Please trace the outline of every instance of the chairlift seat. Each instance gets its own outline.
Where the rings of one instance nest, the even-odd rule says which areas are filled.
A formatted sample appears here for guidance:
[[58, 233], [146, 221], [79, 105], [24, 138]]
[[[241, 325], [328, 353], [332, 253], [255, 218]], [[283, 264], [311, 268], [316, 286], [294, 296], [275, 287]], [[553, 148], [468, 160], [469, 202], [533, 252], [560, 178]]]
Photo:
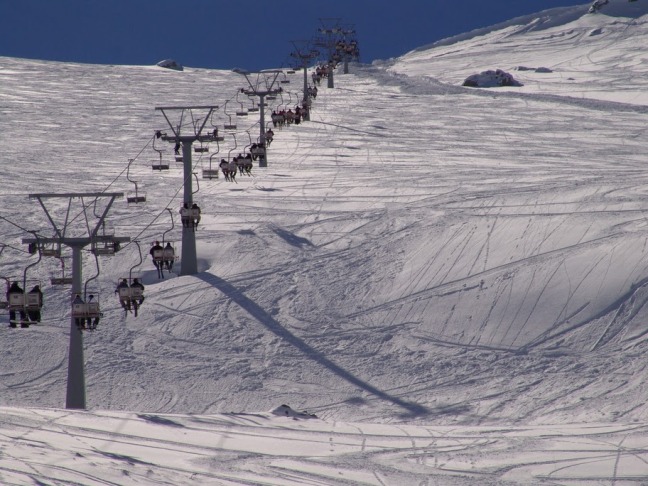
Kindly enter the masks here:
[[257, 107], [253, 107], [248, 109], [249, 112], [258, 112], [259, 110], [259, 108]]
[[141, 203], [146, 202], [146, 197], [143, 195], [129, 195], [131, 196], [127, 196], [127, 202], [130, 203]]
[[72, 285], [73, 283], [73, 278], [71, 277], [53, 277], [50, 279], [51, 285]]
[[29, 292], [25, 294], [25, 308], [28, 310], [37, 310], [41, 309], [42, 305], [40, 294], [36, 293], [29, 293]]
[[61, 256], [61, 249], [57, 247], [55, 248], [41, 248], [41, 255], [43, 256], [60, 258]]
[[239, 116], [248, 116], [248, 112], [246, 111], [236, 111], [236, 115]]
[[72, 310], [71, 314], [73, 318], [92, 318], [101, 317], [101, 314], [99, 302], [94, 301], [89, 303], [72, 303]]
[[25, 294], [21, 293], [17, 293], [9, 293], [8, 308], [11, 310], [17, 310], [24, 309], [25, 305]]
[[217, 169], [204, 169], [203, 168], [202, 173], [204, 179], [218, 179], [219, 177], [219, 170]]
[[164, 248], [163, 253], [163, 259], [166, 260], [175, 260], [176, 258], [175, 254], [175, 250], [172, 248]]
[[96, 255], [115, 255], [115, 248], [114, 243], [110, 242], [104, 242], [103, 245], [99, 244], [94, 244], [91, 249], [91, 252]]
[[141, 288], [125, 287], [121, 287], [123, 288], [119, 288], [119, 296], [120, 300], [127, 301], [140, 298], [143, 296], [143, 292]]
[[169, 170], [170, 167], [169, 164], [163, 163], [153, 163], [152, 166], [152, 170], [159, 170], [157, 171]]
[[154, 262], [160, 262], [164, 260], [164, 249], [154, 249], [153, 252], [152, 257]]
[[224, 127], [225, 130], [235, 130], [237, 129], [237, 125], [233, 124], [225, 124]]
[[194, 152], [197, 153], [205, 153], [209, 151], [209, 148], [207, 147], [194, 147]]
[[175, 156], [175, 161], [178, 162], [183, 162], [183, 157], [181, 156]]

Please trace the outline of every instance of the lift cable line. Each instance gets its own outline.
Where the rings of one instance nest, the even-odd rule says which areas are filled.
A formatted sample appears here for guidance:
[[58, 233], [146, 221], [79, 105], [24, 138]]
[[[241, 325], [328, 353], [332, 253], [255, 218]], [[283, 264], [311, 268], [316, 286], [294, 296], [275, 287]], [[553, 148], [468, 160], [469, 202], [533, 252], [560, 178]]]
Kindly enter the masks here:
[[266, 131], [265, 124], [265, 98], [271, 99], [282, 92], [283, 88], [277, 84], [277, 80], [280, 74], [284, 74], [282, 70], [272, 69], [264, 70], [256, 72], [251, 72], [240, 68], [236, 68], [232, 71], [245, 77], [248, 84], [248, 88], [241, 88], [240, 92], [250, 97], [255, 96], [259, 97], [260, 129], [259, 144], [263, 150], [259, 158], [259, 167], [267, 167], [268, 162], [267, 157]]
[[[55, 232], [55, 237], [44, 238], [36, 236], [32, 238], [23, 238], [22, 243], [30, 245], [35, 244], [39, 247], [49, 244], [64, 245], [72, 248], [72, 295], [82, 294], [82, 249], [90, 244], [93, 249], [96, 256], [98, 249], [112, 249], [112, 253], [108, 251], [99, 253], [109, 255], [119, 250], [121, 243], [130, 241], [130, 237], [118, 237], [113, 234], [107, 234], [105, 230], [105, 223], [106, 217], [116, 198], [123, 197], [123, 193], [98, 192], [94, 193], [30, 194], [29, 198], [38, 200]], [[86, 409], [86, 397], [83, 346], [83, 336], [76, 324], [74, 315], [72, 316], [69, 348], [66, 402], [66, 409]], [[87, 235], [66, 236], [71, 223], [69, 216], [74, 199], [80, 199], [85, 214], [89, 205], [85, 205], [84, 198], [92, 198], [96, 200], [100, 198], [108, 198], [108, 201], [98, 216], [98, 221], [92, 226], [86, 226]], [[64, 223], [61, 228], [54, 220], [52, 214], [47, 208], [44, 201], [50, 199], [69, 199]]]
[[[172, 133], [167, 134], [160, 131], [156, 132], [156, 136], [167, 142], [174, 143], [177, 154], [182, 147], [182, 162], [184, 169], [184, 186], [183, 209], [191, 209], [193, 205], [193, 186], [192, 144], [196, 141], [207, 143], [217, 140], [218, 134], [218, 129], [202, 134], [205, 126], [218, 106], [196, 106], [184, 107], [173, 106], [169, 107], [156, 107], [155, 110], [162, 113]], [[180, 275], [193, 275], [198, 273], [195, 232], [195, 225], [183, 224], [182, 241], [181, 270]], [[200, 110], [205, 111], [206, 115], [200, 118], [200, 122], [191, 124], [191, 132], [183, 134], [183, 128], [187, 125], [182, 123], [187, 113], [195, 120], [193, 113]], [[178, 124], [174, 125], [169, 118], [171, 112], [180, 112]]]

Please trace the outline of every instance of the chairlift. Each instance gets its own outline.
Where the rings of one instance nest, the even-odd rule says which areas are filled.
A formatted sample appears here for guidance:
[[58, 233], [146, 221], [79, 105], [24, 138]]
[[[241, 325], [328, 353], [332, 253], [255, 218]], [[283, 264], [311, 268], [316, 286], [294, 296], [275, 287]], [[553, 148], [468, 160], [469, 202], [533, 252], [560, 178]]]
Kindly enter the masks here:
[[[21, 288], [18, 279], [11, 284], [6, 278], [7, 286], [7, 303], [6, 307], [9, 311], [10, 317], [10, 327], [16, 328], [18, 323], [16, 316], [17, 311], [20, 316], [20, 324], [21, 328], [27, 328], [33, 323], [41, 322], [41, 314], [43, 303], [43, 298], [41, 288], [41, 282], [37, 279], [27, 279], [29, 269], [38, 264], [42, 258], [42, 254], [39, 252], [38, 260], [27, 266], [23, 273], [22, 286]], [[33, 233], [36, 238], [38, 243], [38, 236]]]
[[257, 104], [255, 103], [254, 99], [251, 99], [252, 103], [252, 105], [249, 109], [248, 107], [248, 112], [259, 112], [259, 108]]
[[170, 208], [164, 208], [169, 212], [171, 219], [171, 227], [164, 232], [162, 236], [162, 244], [153, 246], [151, 252], [152, 259], [158, 273], [158, 278], [164, 278], [164, 269], [171, 273], [174, 263], [178, 258], [176, 255], [175, 247], [172, 242], [166, 241], [166, 234], [174, 230], [174, 223], [173, 214]]
[[91, 243], [91, 253], [96, 256], [103, 255], [114, 255], [120, 248], [120, 243], [114, 240], [114, 228], [103, 220], [101, 228], [101, 233], [93, 236]]
[[201, 141], [199, 146], [194, 147], [194, 152], [197, 153], [205, 153], [209, 152], [209, 149], [207, 145], [203, 145], [203, 144]]
[[134, 316], [137, 317], [139, 308], [145, 299], [144, 294], [144, 287], [141, 281], [141, 277], [133, 277], [133, 270], [137, 267], [141, 265], [143, 261], [142, 257], [141, 248], [137, 240], [132, 240], [137, 246], [139, 254], [139, 262], [132, 267], [129, 272], [129, 276], [120, 278], [115, 292], [118, 296], [119, 301], [126, 313], [134, 311]]
[[202, 169], [202, 175], [203, 179], [219, 179], [219, 165], [214, 161], [214, 157], [219, 154], [219, 146], [217, 142], [217, 150], [211, 154], [208, 161], [204, 162]]
[[166, 162], [163, 161], [163, 150], [156, 147], [155, 143], [156, 139], [159, 139], [162, 135], [161, 131], [156, 131], [153, 140], [152, 146], [153, 150], [157, 152], [160, 160], [152, 160], [151, 162], [152, 170], [156, 170], [161, 171], [170, 169], [170, 165]]
[[76, 324], [79, 331], [90, 330], [95, 330], [98, 324], [100, 319], [103, 315], [100, 304], [100, 293], [98, 289], [92, 289], [89, 284], [100, 276], [100, 269], [97, 256], [95, 254], [95, 259], [97, 272], [94, 276], [86, 280], [82, 294], [80, 293], [73, 293], [71, 297], [71, 317], [75, 319]]
[[194, 231], [196, 230], [199, 223], [201, 219], [201, 210], [195, 202], [192, 207], [188, 207], [186, 202], [180, 210], [181, 220], [184, 228], [192, 229]]
[[214, 125], [213, 119], [215, 112], [216, 111], [213, 111], [211, 116], [210, 123], [213, 129], [213, 132], [207, 135], [205, 135], [209, 137], [211, 141], [219, 142], [224, 141], [224, 137], [219, 135], [219, 131], [218, 127], [215, 123]]
[[134, 192], [130, 191], [127, 195], [127, 203], [142, 203], [146, 201], [146, 197], [143, 192], [139, 191], [139, 187], [138, 182], [130, 178], [130, 167], [132, 163], [133, 163], [135, 159], [130, 159], [127, 168], [126, 177], [128, 181], [134, 184]]
[[[9, 284], [9, 280], [7, 280], [7, 294], [8, 298], [6, 307], [9, 311], [10, 315], [10, 327], [16, 328], [18, 324], [16, 317], [16, 311], [20, 316], [20, 326], [27, 329], [31, 324], [36, 323], [41, 321], [41, 312], [43, 303], [42, 298], [42, 293], [35, 288], [40, 289], [40, 281], [37, 279], [29, 279], [23, 278], [23, 286], [20, 291], [11, 291], [16, 288]], [[26, 291], [23, 289], [31, 289]]]
[[61, 256], [62, 248], [60, 242], [54, 243], [43, 243], [39, 245], [39, 250], [41, 255], [47, 257], [51, 257], [60, 258]]
[[63, 257], [59, 257], [61, 264], [61, 277], [51, 277], [50, 280], [51, 285], [73, 285], [73, 278], [69, 276], [66, 276], [65, 267], [65, 262]]
[[227, 112], [227, 104], [232, 100], [229, 100], [225, 102], [224, 107], [224, 114], [228, 117], [229, 121], [227, 124], [224, 124], [224, 129], [227, 130], [234, 130], [238, 129], [236, 124], [232, 122], [232, 116], [231, 114]]

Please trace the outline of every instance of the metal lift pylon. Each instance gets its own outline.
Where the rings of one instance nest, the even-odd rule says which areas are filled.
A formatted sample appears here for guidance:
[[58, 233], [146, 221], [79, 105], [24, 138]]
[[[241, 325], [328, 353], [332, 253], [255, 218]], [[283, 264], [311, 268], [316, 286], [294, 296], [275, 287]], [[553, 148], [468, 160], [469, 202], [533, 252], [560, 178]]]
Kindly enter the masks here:
[[[30, 194], [29, 198], [38, 200], [55, 232], [55, 236], [51, 238], [26, 238], [21, 241], [26, 244], [49, 244], [53, 243], [70, 247], [73, 253], [72, 266], [72, 294], [82, 293], [82, 249], [86, 246], [100, 242], [104, 245], [113, 243], [117, 247], [123, 242], [130, 242], [130, 237], [101, 236], [98, 234], [114, 201], [118, 197], [123, 197], [123, 193], [75, 193], [53, 194]], [[66, 403], [66, 409], [86, 409], [85, 373], [82, 332], [77, 328], [74, 317], [71, 317]], [[65, 236], [70, 224], [69, 217], [72, 201], [77, 198], [81, 198], [84, 213], [87, 207], [83, 202], [83, 198], [110, 198], [94, 228], [87, 227], [88, 236]], [[68, 209], [62, 229], [57, 225], [45, 205], [44, 199], [68, 199]]]
[[[204, 134], [202, 132], [208, 120], [210, 120], [213, 112], [219, 106], [201, 106], [179, 107], [156, 107], [155, 110], [162, 113], [172, 132], [173, 135], [161, 134], [162, 140], [181, 145], [182, 149], [182, 161], [184, 169], [183, 201], [190, 209], [193, 203], [193, 185], [192, 144], [196, 141], [207, 143], [215, 141], [218, 137], [216, 131]], [[183, 224], [181, 258], [181, 276], [198, 274], [195, 230]], [[201, 110], [207, 112], [201, 122], [192, 124], [192, 132], [183, 134], [182, 132], [184, 116], [186, 112], [190, 113], [192, 121], [196, 120], [193, 115], [194, 110]], [[180, 119], [177, 125], [172, 124], [167, 113], [180, 110]]]
[[242, 93], [248, 96], [259, 96], [260, 128], [260, 132], [259, 141], [264, 150], [264, 156], [259, 158], [259, 167], [267, 167], [268, 162], [267, 153], [265, 119], [265, 96], [275, 96], [284, 90], [280, 87], [274, 87], [278, 77], [284, 71], [275, 69], [269, 69], [256, 72], [251, 72], [237, 67], [233, 72], [242, 75], [246, 78], [249, 87], [240, 89]]

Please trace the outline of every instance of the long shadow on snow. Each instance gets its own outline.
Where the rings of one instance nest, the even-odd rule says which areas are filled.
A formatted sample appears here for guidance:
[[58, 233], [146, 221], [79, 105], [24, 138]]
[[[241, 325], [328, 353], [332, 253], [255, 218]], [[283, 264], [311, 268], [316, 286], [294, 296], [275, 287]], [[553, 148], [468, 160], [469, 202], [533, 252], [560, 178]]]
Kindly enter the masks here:
[[369, 393], [381, 399], [392, 403], [406, 410], [406, 415], [411, 417], [427, 415], [431, 411], [421, 405], [407, 402], [397, 397], [392, 396], [363, 381], [348, 371], [336, 364], [304, 341], [287, 330], [261, 307], [228, 282], [218, 277], [208, 273], [201, 273], [196, 276], [220, 291], [245, 310], [270, 331], [280, 338], [293, 345], [309, 358], [314, 360], [348, 382]]

